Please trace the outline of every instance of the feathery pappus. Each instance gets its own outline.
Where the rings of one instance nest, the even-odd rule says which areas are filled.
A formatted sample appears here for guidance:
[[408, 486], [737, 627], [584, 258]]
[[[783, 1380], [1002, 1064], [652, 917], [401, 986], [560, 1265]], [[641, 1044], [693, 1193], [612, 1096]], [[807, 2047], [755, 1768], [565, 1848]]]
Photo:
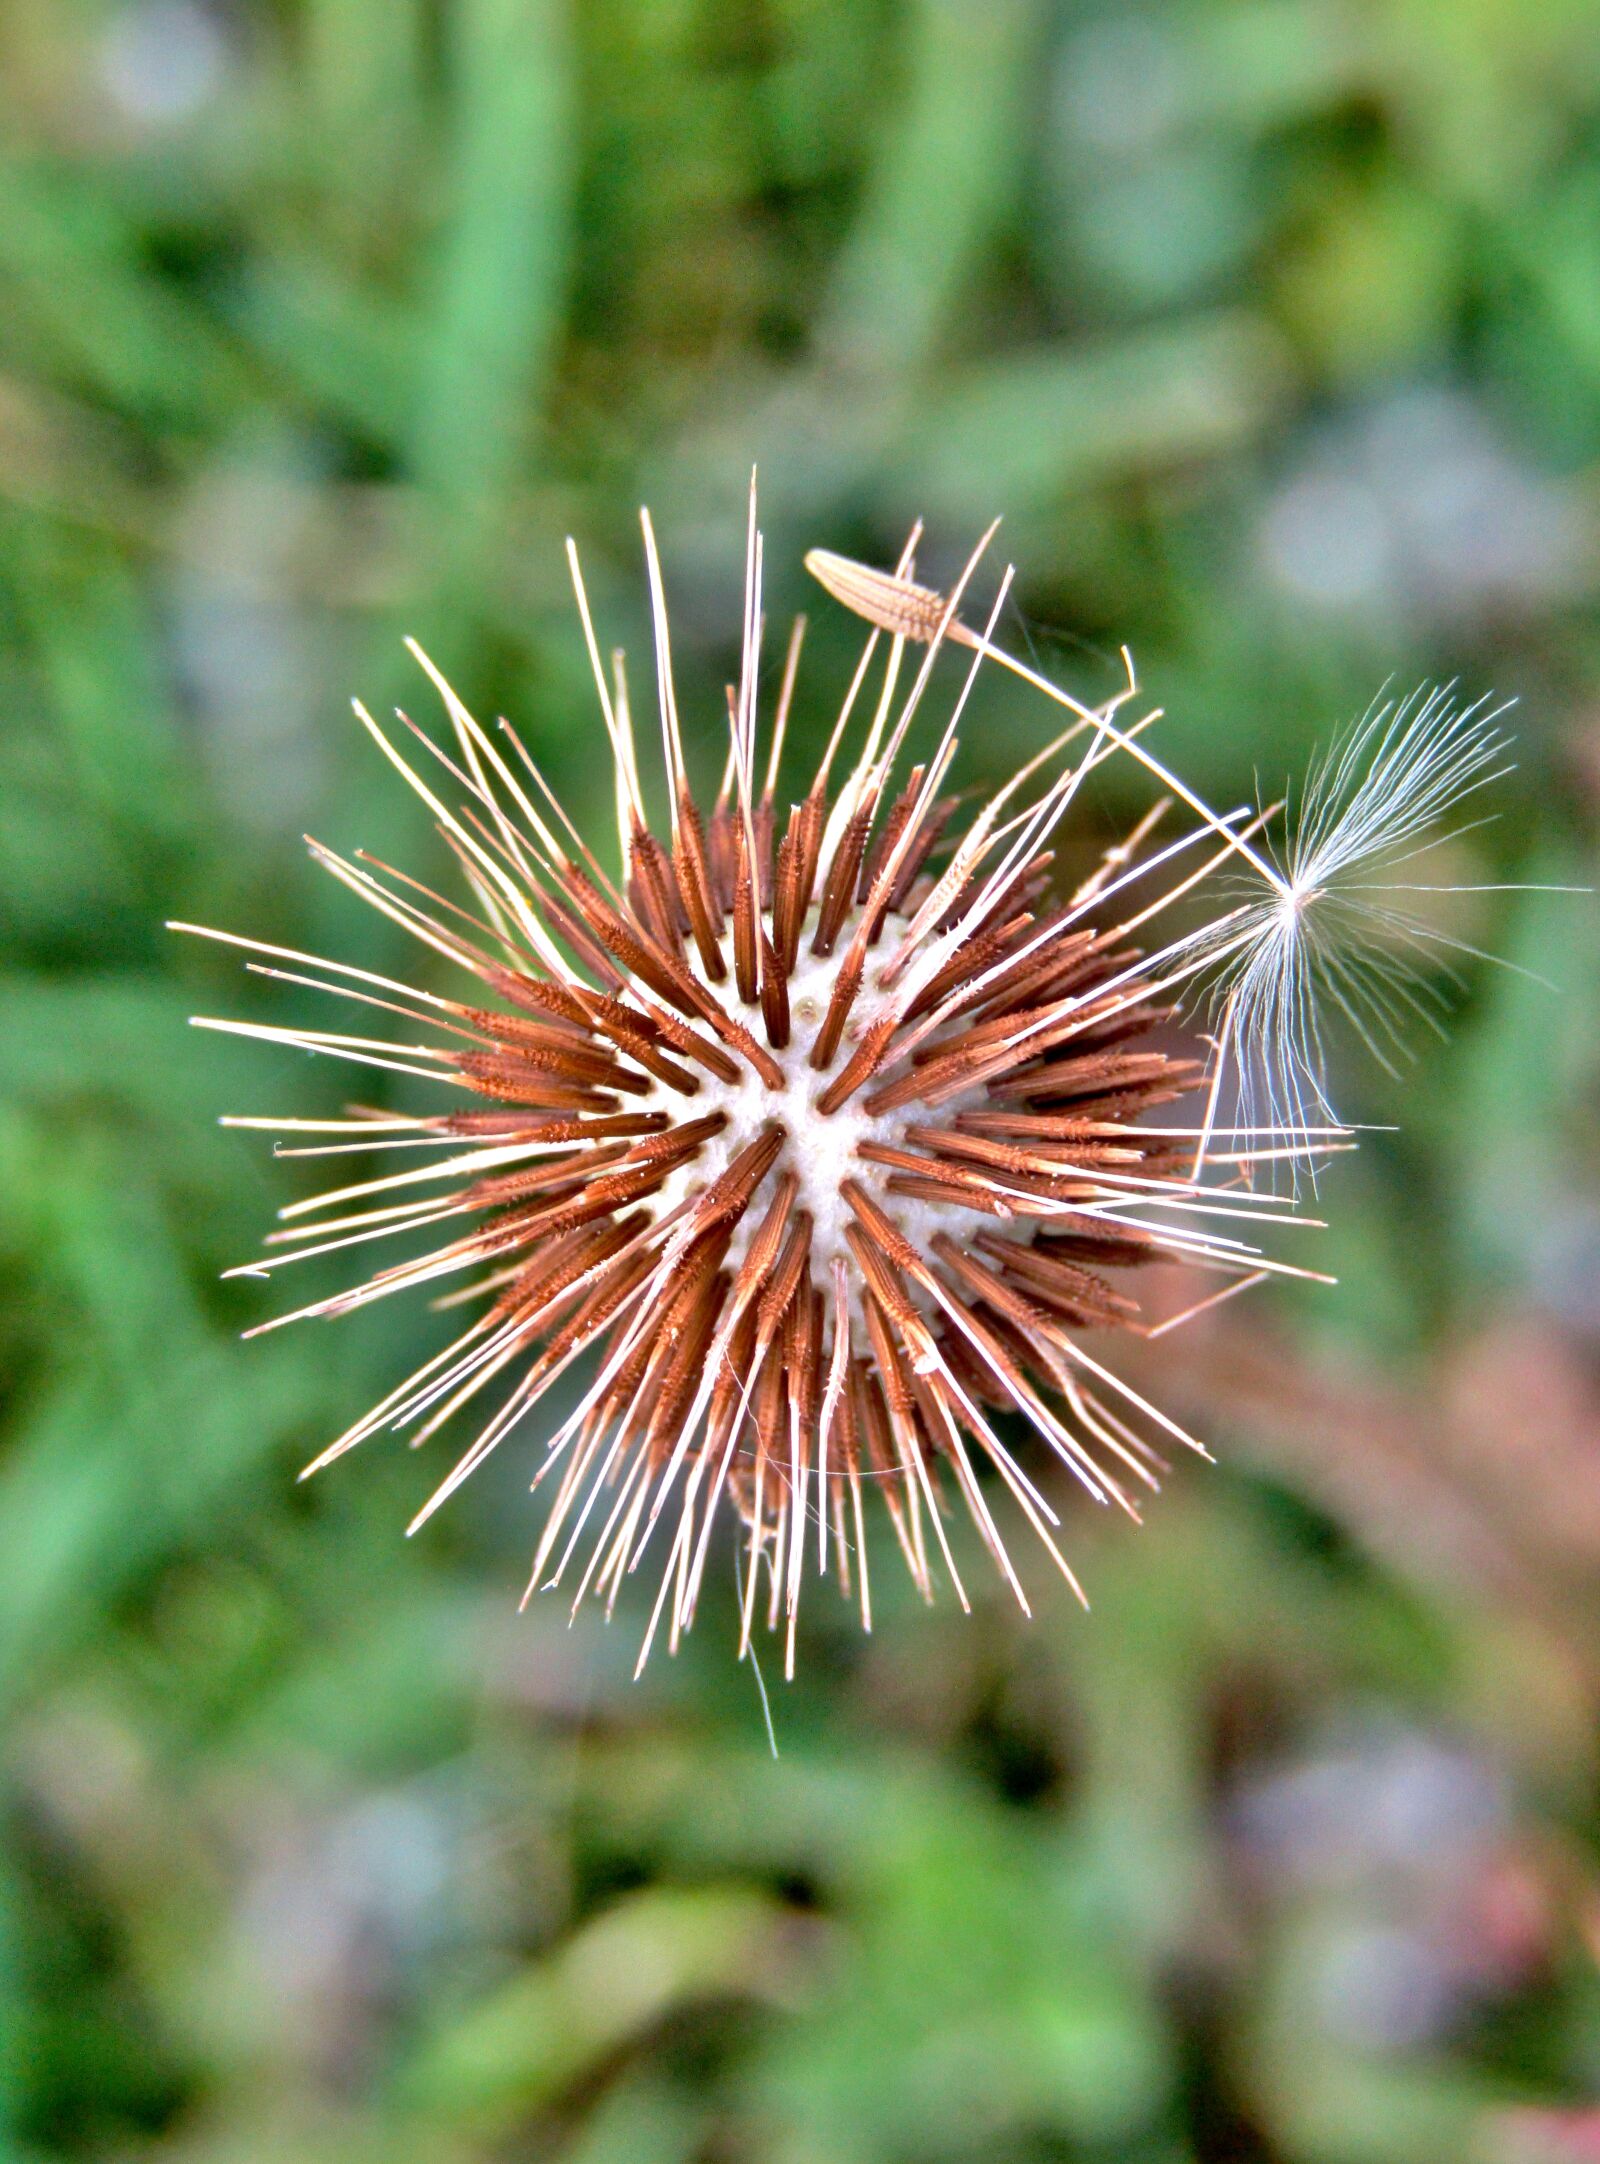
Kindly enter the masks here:
[[[1196, 986], [1262, 980], [1286, 880], [1250, 807], [1216, 813], [1148, 748], [1132, 671], [1103, 705], [1083, 706], [995, 642], [1009, 571], [979, 631], [962, 613], [986, 540], [946, 596], [915, 583], [912, 540], [893, 573], [814, 551], [807, 567], [870, 627], [815, 772], [797, 799], [779, 787], [804, 625], [788, 640], [763, 741], [763, 546], [751, 493], [739, 683], [728, 688], [727, 761], [715, 795], [697, 795], [684, 751], [661, 570], [648, 513], [643, 520], [666, 819], [655, 818], [621, 653], [604, 662], [574, 547], [567, 553], [614, 772], [620, 861], [614, 877], [569, 821], [512, 726], [482, 727], [418, 647], [449, 724], [447, 747], [404, 718], [398, 740], [357, 705], [360, 722], [429, 808], [465, 886], [457, 902], [378, 862], [310, 844], [318, 863], [464, 977], [458, 996], [224, 932], [260, 972], [376, 1011], [380, 1035], [204, 1019], [202, 1023], [440, 1085], [455, 1103], [411, 1114], [357, 1107], [343, 1120], [241, 1118], [229, 1124], [289, 1132], [292, 1155], [402, 1153], [400, 1166], [291, 1204], [250, 1275], [413, 1235], [422, 1249], [262, 1329], [418, 1290], [468, 1314], [464, 1327], [322, 1453], [311, 1472], [387, 1428], [422, 1442], [461, 1417], [476, 1431], [413, 1524], [417, 1526], [513, 1434], [527, 1438], [548, 1504], [527, 1590], [562, 1584], [611, 1608], [632, 1573], [650, 1580], [641, 1664], [660, 1633], [673, 1647], [694, 1617], [720, 1526], [733, 1525], [743, 1652], [758, 1621], [784, 1632], [789, 1673], [806, 1574], [833, 1575], [870, 1629], [872, 1522], [928, 1599], [941, 1578], [968, 1604], [950, 1529], [960, 1511], [1025, 1610], [1019, 1527], [1078, 1591], [1061, 1539], [1062, 1472], [1094, 1501], [1137, 1517], [1173, 1446], [1203, 1447], [1119, 1374], [1106, 1334], [1157, 1335], [1271, 1274], [1315, 1275], [1258, 1243], [1301, 1219], [1295, 1201], [1253, 1182], [1256, 1167], [1344, 1146], [1349, 1137], [1321, 1110], [1229, 1126], [1218, 1115], [1228, 1029], [1175, 1051], [1155, 1034]], [[973, 810], [949, 787], [959, 728], [986, 660], [1030, 679], [1064, 710], [1060, 732]], [[1160, 786], [1156, 802], [1075, 888], [1057, 887], [1052, 847], [1090, 775], [1112, 757], [1138, 760]], [[1208, 1298], [1162, 1318], [1138, 1294], [1160, 1261], [1180, 1261], [1216, 1280]], [[937, 660], [948, 648], [966, 658], [925, 738]], [[534, 1424], [561, 1379], [576, 1399], [551, 1433]], [[1451, 792], [1412, 795], [1430, 820]]]

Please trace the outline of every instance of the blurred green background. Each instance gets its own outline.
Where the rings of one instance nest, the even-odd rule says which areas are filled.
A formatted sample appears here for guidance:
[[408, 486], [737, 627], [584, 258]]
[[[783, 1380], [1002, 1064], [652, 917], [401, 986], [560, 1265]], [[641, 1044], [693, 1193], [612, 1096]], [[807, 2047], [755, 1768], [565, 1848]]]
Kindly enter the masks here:
[[[398, 642], [415, 630], [475, 704], [512, 714], [577, 806], [601, 820], [607, 794], [559, 543], [580, 537], [605, 635], [644, 650], [635, 507], [648, 496], [663, 537], [695, 757], [711, 762], [735, 629], [744, 478], [761, 461], [774, 611], [812, 608], [807, 729], [826, 714], [854, 639], [798, 570], [818, 542], [883, 560], [920, 513], [941, 575], [995, 512], [1022, 573], [1010, 632], [1079, 689], [1104, 693], [1130, 640], [1174, 759], [1221, 796], [1274, 787], [1392, 674], [1518, 697], [1519, 772], [1453, 859], [1462, 880], [1590, 881], [1600, 781], [1600, 25], [1592, 0], [215, 0], [5, 0], [0, 9], [0, 1683], [0, 2155], [207, 2164], [556, 2159], [578, 2164], [1537, 2164], [1599, 2155], [1600, 1254], [1596, 904], [1567, 894], [1477, 896], [1451, 924], [1531, 973], [1470, 969], [1449, 1032], [1395, 1083], [1352, 1060], [1340, 1089], [1383, 1133], [1324, 1185], [1335, 1293], [1231, 1308], [1160, 1362], [1160, 1389], [1216, 1442], [1221, 1467], [1182, 1466], [1144, 1532], [1073, 1523], [1093, 1615], [890, 1600], [870, 1642], [825, 1594], [811, 1602], [800, 1680], [773, 1686], [777, 1763], [723, 1609], [635, 1686], [638, 1600], [613, 1625], [515, 1605], [535, 1527], [527, 1454], [492, 1468], [413, 1544], [400, 1531], [444, 1462], [378, 1441], [306, 1490], [294, 1471], [392, 1379], [428, 1321], [412, 1310], [237, 1343], [271, 1295], [218, 1281], [306, 1176], [215, 1115], [337, 1110], [346, 1078], [297, 1056], [185, 1031], [189, 1012], [309, 1013], [159, 929], [172, 913], [395, 965], [387, 930], [305, 863], [301, 829], [440, 873], [430, 836], [348, 719], [347, 695], [430, 713]], [[968, 744], [994, 769], [1045, 723], [993, 685]]]

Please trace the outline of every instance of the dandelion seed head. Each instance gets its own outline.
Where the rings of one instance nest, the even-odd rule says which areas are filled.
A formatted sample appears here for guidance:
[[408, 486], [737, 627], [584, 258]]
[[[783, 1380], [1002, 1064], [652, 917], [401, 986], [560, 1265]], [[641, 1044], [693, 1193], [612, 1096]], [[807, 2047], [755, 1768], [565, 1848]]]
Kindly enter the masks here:
[[[486, 731], [419, 647], [449, 733], [356, 713], [377, 747], [427, 804], [456, 869], [455, 891], [314, 842], [316, 862], [457, 973], [454, 995], [226, 932], [254, 969], [363, 1012], [367, 1028], [204, 1022], [352, 1063], [401, 1097], [419, 1081], [444, 1095], [424, 1112], [357, 1105], [341, 1120], [243, 1118], [299, 1154], [364, 1159], [363, 1170], [291, 1205], [246, 1274], [276, 1276], [318, 1256], [389, 1256], [367, 1278], [258, 1327], [420, 1294], [452, 1314], [456, 1333], [320, 1454], [315, 1471], [387, 1429], [420, 1444], [459, 1424], [471, 1439], [413, 1520], [420, 1527], [490, 1455], [516, 1440], [546, 1501], [527, 1593], [561, 1585], [612, 1610], [631, 1579], [649, 1606], [640, 1659], [691, 1626], [712, 1556], [732, 1547], [742, 1654], [759, 1625], [781, 1632], [791, 1674], [803, 1582], [828, 1574], [872, 1626], [872, 1550], [886, 1537], [926, 1600], [943, 1584], [969, 1605], [956, 1545], [973, 1537], [1025, 1610], [1030, 1598], [1011, 1544], [1020, 1530], [1081, 1598], [1065, 1548], [1064, 1489], [1137, 1519], [1177, 1448], [1204, 1448], [1120, 1373], [1116, 1337], [1162, 1336], [1271, 1275], [1317, 1275], [1279, 1250], [1303, 1219], [1258, 1171], [1347, 1144], [1320, 1093], [1314, 973], [1340, 1005], [1399, 996], [1393, 970], [1336, 942], [1338, 913], [1388, 907], [1358, 893], [1365, 866], [1403, 854], [1501, 760], [1492, 716], [1431, 700], [1379, 713], [1312, 778], [1294, 833], [1275, 858], [1259, 811], [1213, 808], [1152, 750], [1133, 675], [1097, 705], [1053, 685], [995, 641], [1007, 572], [981, 629], [968, 597], [988, 536], [947, 595], [916, 583], [913, 538], [892, 572], [821, 552], [807, 560], [828, 593], [872, 626], [813, 778], [780, 792], [801, 637], [791, 638], [771, 719], [763, 710], [763, 546], [751, 491], [740, 664], [721, 788], [697, 792], [680, 725], [663, 570], [648, 516], [643, 526], [657, 694], [648, 730], [619, 656], [608, 669], [571, 544], [578, 612], [615, 775], [620, 862], [579, 836], [513, 730]], [[947, 784], [975, 681], [992, 665], [1026, 679], [1062, 710], [1060, 731], [986, 799], [960, 801]], [[1148, 811], [1069, 892], [1054, 863], [1086, 778], [1110, 758], [1133, 760], [1160, 788]], [[1271, 1086], [1266, 1117], [1219, 1118], [1223, 1062], [1266, 1045], [1296, 1086]], [[1174, 1044], [1184, 1001], [1222, 976], [1227, 1026]], [[645, 751], [658, 729], [670, 818], [650, 826]], [[554, 1426], [545, 1408], [564, 1376], [571, 1410]]]

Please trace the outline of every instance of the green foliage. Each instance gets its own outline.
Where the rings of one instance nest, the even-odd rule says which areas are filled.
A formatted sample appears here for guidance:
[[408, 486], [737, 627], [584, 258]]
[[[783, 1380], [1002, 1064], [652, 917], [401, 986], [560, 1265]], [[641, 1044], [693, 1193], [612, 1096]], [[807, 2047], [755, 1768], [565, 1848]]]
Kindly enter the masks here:
[[[213, 1123], [223, 1110], [327, 1113], [344, 1094], [331, 1068], [183, 1028], [188, 1012], [269, 1012], [263, 987], [159, 929], [171, 913], [392, 965], [398, 938], [303, 863], [300, 829], [439, 873], [428, 836], [341, 713], [424, 698], [398, 642], [415, 630], [477, 705], [510, 713], [580, 818], [609, 816], [559, 543], [578, 534], [606, 635], [642, 644], [634, 506], [648, 494], [664, 543], [693, 756], [715, 759], [750, 460], [761, 463], [775, 610], [811, 606], [809, 749], [851, 647], [797, 570], [816, 542], [883, 560], [922, 513], [935, 577], [1003, 512], [1029, 640], [1083, 689], [1104, 690], [1130, 642], [1177, 759], [1223, 796], [1271, 789], [1391, 674], [1519, 695], [1520, 770], [1448, 876], [1584, 884], [1600, 770], [1594, 475], [1600, 468], [1600, 37], [1582, 0], [390, 0], [13, 0], [0, 14], [0, 1696], [0, 2155], [228, 2163], [762, 2160], [762, 2164], [1494, 2164], [1578, 2154], [1550, 2111], [1600, 2091], [1592, 1745], [1600, 1524], [1595, 1513], [1594, 904], [1578, 896], [1484, 893], [1447, 929], [1550, 982], [1468, 966], [1450, 1036], [1395, 1082], [1346, 1062], [1345, 1095], [1385, 1133], [1326, 1185], [1339, 1289], [1167, 1351], [1163, 1385], [1216, 1440], [1225, 1470], [1180, 1467], [1145, 1531], [1073, 1523], [1094, 1613], [1048, 1599], [1028, 1628], [987, 1595], [972, 1621], [888, 1593], [870, 1644], [818, 1601], [796, 1685], [769, 1678], [778, 1761], [722, 1612], [635, 1687], [636, 1589], [610, 1627], [515, 1603], [535, 1521], [527, 1454], [493, 1465], [412, 1545], [399, 1534], [435, 1471], [386, 1441], [302, 1490], [293, 1472], [384, 1387], [429, 1321], [396, 1313], [236, 1341], [271, 1311], [261, 1285], [220, 1284], [301, 1172]], [[990, 771], [1037, 738], [1038, 715], [993, 686], [965, 755]]]

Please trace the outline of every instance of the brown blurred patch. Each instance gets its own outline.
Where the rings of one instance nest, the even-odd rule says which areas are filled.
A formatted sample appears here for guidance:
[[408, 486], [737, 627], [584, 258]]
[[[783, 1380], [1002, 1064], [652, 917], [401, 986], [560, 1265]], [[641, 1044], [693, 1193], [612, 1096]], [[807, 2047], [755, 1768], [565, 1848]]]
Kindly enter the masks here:
[[1443, 1347], [1427, 1366], [1409, 1375], [1311, 1353], [1259, 1313], [1229, 1307], [1203, 1318], [1185, 1337], [1182, 1364], [1172, 1361], [1172, 1340], [1162, 1347], [1167, 1398], [1198, 1431], [1287, 1483], [1385, 1563], [1430, 1588], [1489, 1599], [1551, 1638], [1590, 1698], [1600, 1694], [1600, 1376], [1575, 1338], [1537, 1312], [1512, 1312]]

